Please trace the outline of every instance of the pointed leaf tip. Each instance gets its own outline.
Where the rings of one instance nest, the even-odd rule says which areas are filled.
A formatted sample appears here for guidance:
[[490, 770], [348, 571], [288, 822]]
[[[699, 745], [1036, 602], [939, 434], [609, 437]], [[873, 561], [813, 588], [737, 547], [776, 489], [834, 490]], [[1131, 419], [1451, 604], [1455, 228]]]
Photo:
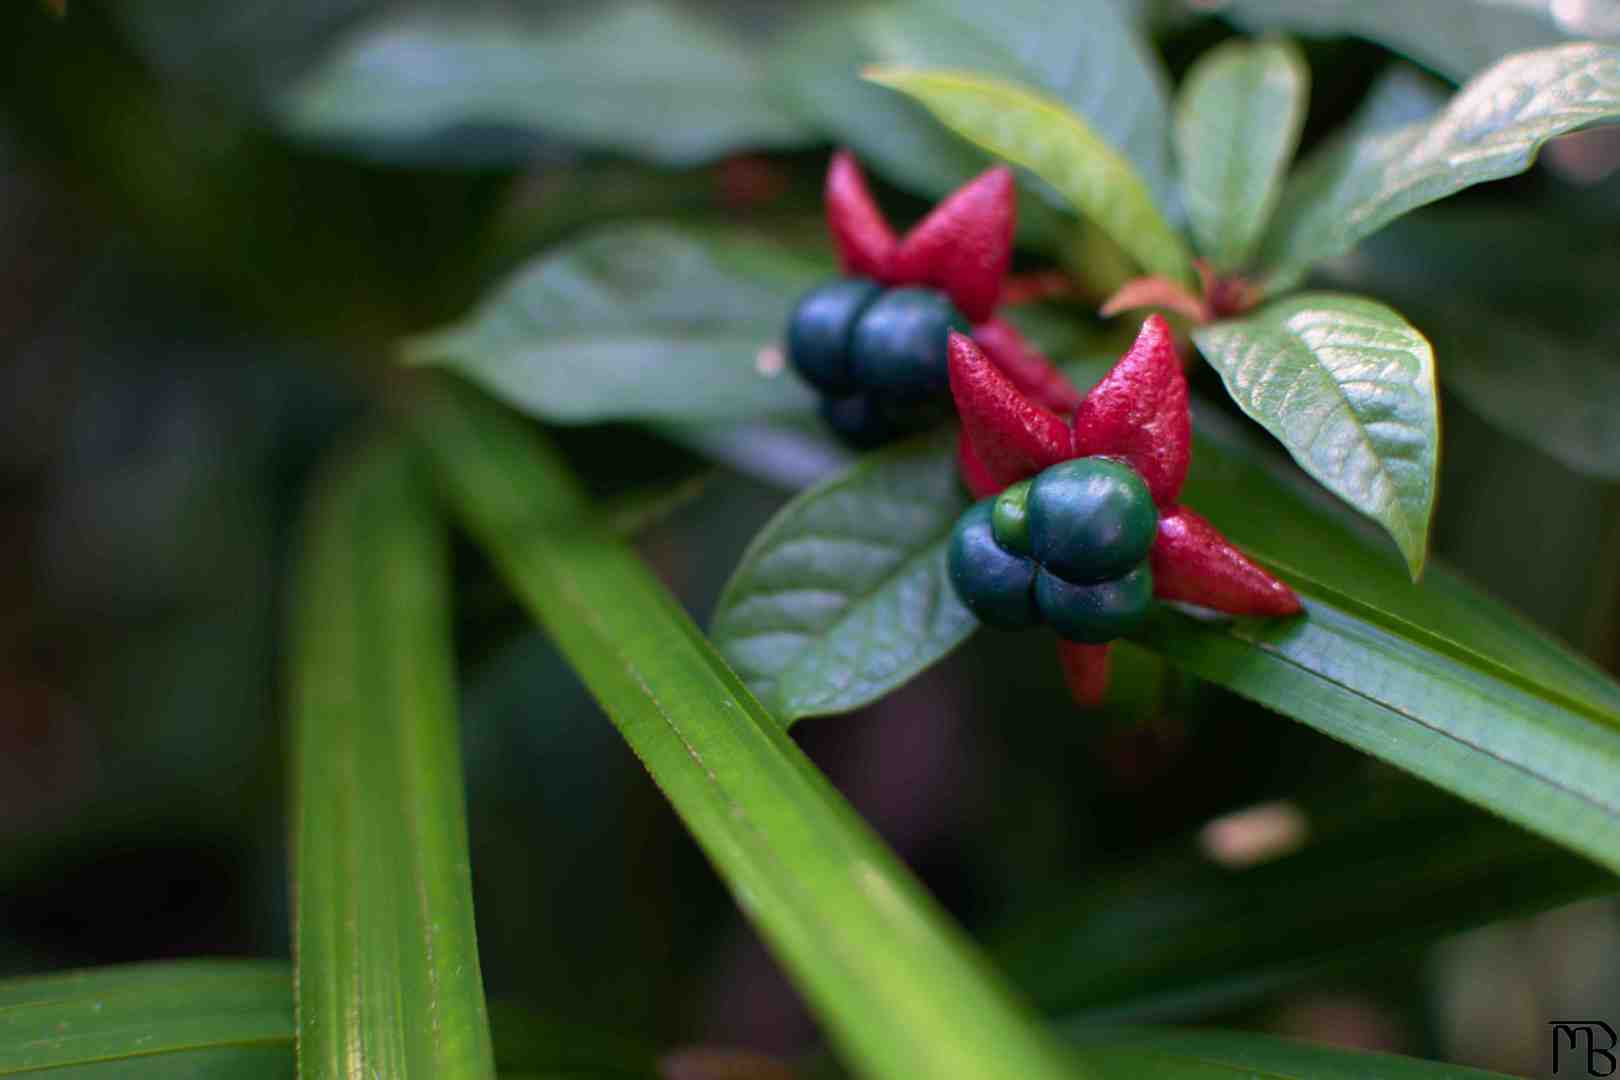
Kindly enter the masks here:
[[1143, 477], [1157, 505], [1164, 507], [1173, 502], [1185, 479], [1190, 457], [1190, 421], [1185, 380], [1167, 322], [1157, 314], [1148, 317], [1131, 349], [1089, 393], [1074, 416], [1073, 456], [1107, 455], [1123, 459]]
[[1104, 701], [1109, 682], [1111, 645], [1090, 645], [1058, 639], [1058, 655], [1065, 682], [1075, 702], [1082, 707], [1089, 708], [1100, 706]]
[[863, 174], [854, 156], [848, 150], [838, 150], [832, 155], [825, 180], [824, 197], [827, 224], [839, 256], [840, 265], [847, 274], [870, 277], [886, 282], [891, 280], [890, 270], [897, 243], [893, 230], [872, 197]]
[[974, 324], [987, 320], [995, 308], [1010, 261], [1016, 209], [1013, 175], [1006, 166], [995, 166], [971, 180], [946, 197], [902, 239], [894, 254], [893, 273], [895, 280], [933, 286], [945, 291], [963, 314]]
[[1067, 427], [1056, 414], [1030, 400], [986, 356], [973, 339], [953, 331], [948, 340], [949, 381], [965, 435], [986, 473], [1002, 488], [1069, 457], [1070, 439]]
[[1293, 591], [1248, 559], [1203, 518], [1184, 506], [1176, 506], [1161, 515], [1149, 560], [1157, 598], [1193, 604], [1235, 615], [1273, 617], [1293, 615], [1303, 610]]

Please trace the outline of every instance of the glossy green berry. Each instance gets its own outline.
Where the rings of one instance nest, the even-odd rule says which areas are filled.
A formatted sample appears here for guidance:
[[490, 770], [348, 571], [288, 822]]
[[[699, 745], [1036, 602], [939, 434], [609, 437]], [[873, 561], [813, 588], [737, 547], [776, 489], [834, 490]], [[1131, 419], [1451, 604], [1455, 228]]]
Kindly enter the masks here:
[[1027, 524], [1027, 500], [1032, 481], [1024, 480], [1007, 488], [992, 501], [992, 523], [995, 539], [1000, 546], [1011, 552], [1026, 556], [1031, 554]]
[[902, 433], [888, 414], [870, 394], [855, 394], [844, 398], [824, 397], [820, 404], [821, 416], [844, 443], [857, 450], [872, 449], [892, 440]]
[[1018, 629], [1034, 625], [1040, 620], [1031, 589], [1037, 568], [1029, 559], [1006, 551], [996, 543], [993, 534], [991, 500], [985, 500], [974, 505], [961, 516], [953, 530], [947, 552], [947, 569], [950, 580], [959, 598], [984, 624], [1003, 629]]
[[1140, 625], [1150, 606], [1153, 586], [1151, 572], [1145, 564], [1116, 579], [1093, 584], [1074, 584], [1043, 568], [1037, 572], [1034, 589], [1035, 603], [1041, 615], [1062, 638], [1086, 644], [1103, 644], [1130, 633]]
[[923, 288], [897, 288], [883, 293], [868, 305], [856, 321], [850, 344], [850, 361], [854, 382], [864, 390], [876, 392], [892, 400], [914, 400], [947, 393], [949, 385], [946, 346], [948, 331], [969, 332], [968, 324], [943, 293]]
[[1029, 542], [1033, 557], [1056, 575], [1073, 583], [1086, 584], [1110, 580], [1125, 574], [1144, 560], [1157, 532], [1157, 513], [1146, 484], [1131, 467], [1108, 459], [1095, 457], [1062, 462], [1043, 471], [1033, 480], [1026, 503]]
[[881, 292], [876, 282], [861, 278], [842, 278], [825, 283], [804, 296], [793, 311], [787, 331], [788, 360], [803, 378], [826, 395], [846, 396], [858, 389], [850, 365], [850, 349], [853, 330], [861, 314]]

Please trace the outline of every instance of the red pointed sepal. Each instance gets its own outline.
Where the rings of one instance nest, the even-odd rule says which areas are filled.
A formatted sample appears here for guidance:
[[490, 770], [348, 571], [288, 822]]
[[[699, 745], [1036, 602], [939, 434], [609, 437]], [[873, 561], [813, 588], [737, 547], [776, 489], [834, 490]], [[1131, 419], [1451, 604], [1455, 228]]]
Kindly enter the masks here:
[[1113, 369], [1089, 392], [1074, 416], [1072, 456], [1109, 456], [1125, 461], [1142, 476], [1159, 507], [1172, 504], [1185, 479], [1190, 457], [1190, 422], [1187, 387], [1169, 328], [1162, 316], [1149, 316], [1135, 342]]
[[891, 227], [871, 196], [863, 174], [853, 155], [840, 149], [832, 155], [825, 181], [824, 198], [827, 224], [839, 256], [840, 265], [846, 274], [873, 278], [887, 283], [892, 281], [892, 265], [898, 242]]
[[892, 280], [943, 289], [966, 318], [975, 325], [988, 319], [996, 306], [1010, 261], [1016, 210], [1013, 174], [1003, 165], [984, 172], [949, 195], [906, 235], [894, 253]]
[[[963, 334], [951, 332], [947, 345], [950, 387], [967, 441], [984, 473], [1001, 489], [1070, 457], [1070, 430], [1056, 414], [1028, 399], [970, 338]], [[971, 486], [976, 478], [964, 476]]]
[[1024, 338], [1012, 325], [999, 318], [993, 318], [975, 327], [972, 336], [993, 363], [1022, 391], [1034, 401], [1061, 415], [1072, 414], [1080, 405], [1082, 396], [1044, 355]]
[[1065, 681], [1074, 700], [1082, 707], [1097, 707], [1103, 703], [1109, 683], [1110, 659], [1110, 645], [1088, 645], [1060, 639], [1058, 643], [1058, 655]]
[[1192, 604], [1235, 615], [1273, 617], [1293, 615], [1303, 610], [1294, 592], [1244, 556], [1207, 521], [1184, 506], [1175, 506], [1161, 513], [1156, 537], [1149, 556], [1155, 595], [1161, 599]]
[[964, 486], [976, 501], [999, 494], [1006, 485], [1000, 484], [979, 458], [965, 431], [958, 433], [957, 448], [957, 462], [959, 475]]

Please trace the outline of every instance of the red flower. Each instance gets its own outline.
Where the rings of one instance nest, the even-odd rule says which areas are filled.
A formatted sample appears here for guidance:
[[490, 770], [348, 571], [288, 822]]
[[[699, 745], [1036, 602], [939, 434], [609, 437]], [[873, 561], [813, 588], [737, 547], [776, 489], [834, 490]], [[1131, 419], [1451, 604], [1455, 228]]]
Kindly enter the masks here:
[[1021, 393], [1049, 408], [1068, 413], [1080, 405], [1080, 396], [1054, 366], [1009, 324], [993, 316], [1002, 296], [1010, 260], [1017, 207], [1012, 173], [1004, 165], [991, 168], [952, 192], [900, 239], [873, 200], [857, 161], [847, 150], [833, 153], [826, 178], [824, 196], [828, 226], [845, 274], [871, 278], [889, 286], [912, 285], [942, 290], [973, 325], [972, 338]]
[[[1159, 509], [1158, 532], [1149, 556], [1156, 596], [1238, 615], [1286, 616], [1302, 610], [1294, 593], [1239, 552], [1208, 522], [1175, 501], [1184, 482], [1190, 458], [1190, 422], [1185, 381], [1167, 323], [1157, 314], [1147, 319], [1131, 349], [1079, 403], [1070, 421], [1020, 388], [974, 339], [954, 333], [948, 342], [951, 389], [963, 425], [957, 454], [963, 481], [976, 498], [988, 497], [1063, 460], [1104, 455], [1127, 463], [1141, 475]], [[1082, 704], [1097, 704], [1107, 686], [1108, 647], [1060, 642], [1060, 656], [1071, 691]]]

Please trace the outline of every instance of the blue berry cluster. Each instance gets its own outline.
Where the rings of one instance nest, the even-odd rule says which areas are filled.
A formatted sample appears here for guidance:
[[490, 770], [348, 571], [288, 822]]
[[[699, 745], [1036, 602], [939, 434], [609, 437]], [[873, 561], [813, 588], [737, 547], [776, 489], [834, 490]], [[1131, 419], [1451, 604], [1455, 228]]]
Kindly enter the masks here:
[[1100, 645], [1133, 631], [1143, 620], [1152, 599], [1152, 574], [1145, 561], [1157, 530], [1157, 513], [1146, 484], [1132, 468], [1107, 458], [1093, 457], [1062, 462], [966, 510], [954, 528], [948, 550], [948, 575], [960, 599], [982, 622], [1005, 630], [1048, 624], [1065, 640]]
[[947, 413], [943, 399], [949, 389], [946, 344], [950, 330], [967, 333], [970, 326], [941, 291], [912, 287], [888, 289], [866, 278], [839, 278], [808, 292], [793, 311], [787, 333], [788, 359], [798, 373], [822, 394], [822, 415], [839, 436], [856, 448], [869, 448], [941, 421]]

